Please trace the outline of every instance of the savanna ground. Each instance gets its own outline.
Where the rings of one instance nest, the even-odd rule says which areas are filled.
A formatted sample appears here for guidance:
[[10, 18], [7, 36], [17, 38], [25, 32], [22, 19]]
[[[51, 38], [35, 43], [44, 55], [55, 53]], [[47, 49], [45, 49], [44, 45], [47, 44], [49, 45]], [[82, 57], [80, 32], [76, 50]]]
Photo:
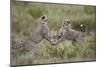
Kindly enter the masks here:
[[[85, 37], [85, 42], [83, 43], [83, 47], [81, 47], [77, 48], [73, 46], [71, 41], [69, 40], [64, 41], [55, 46], [52, 46], [48, 41], [44, 40], [38, 44], [36, 46], [35, 44], [36, 57], [34, 60], [32, 56], [25, 56], [20, 53], [20, 50], [17, 49], [17, 52], [16, 52], [14, 57], [13, 58], [11, 53], [11, 64], [14, 65], [20, 65], [33, 64], [37, 64], [54, 63], [72, 62], [75, 61], [89, 61], [96, 60], [96, 33], [95, 35], [96, 29], [96, 10], [95, 12], [96, 7], [95, 6], [73, 5], [55, 4], [40, 3], [24, 2], [13, 1], [11, 5], [11, 37], [13, 37], [12, 40], [14, 39], [16, 41], [16, 45], [21, 43], [22, 42], [33, 33], [37, 25], [38, 19], [39, 17], [43, 15], [47, 15], [48, 19], [48, 24], [51, 30], [59, 30], [60, 26], [61, 28], [63, 18], [66, 16], [70, 18], [72, 25], [74, 29], [79, 30], [79, 25], [83, 23], [87, 25], [89, 28], [89, 32], [92, 34]], [[28, 60], [23, 59], [22, 57], [26, 57]], [[13, 51], [12, 49], [11, 51]]]

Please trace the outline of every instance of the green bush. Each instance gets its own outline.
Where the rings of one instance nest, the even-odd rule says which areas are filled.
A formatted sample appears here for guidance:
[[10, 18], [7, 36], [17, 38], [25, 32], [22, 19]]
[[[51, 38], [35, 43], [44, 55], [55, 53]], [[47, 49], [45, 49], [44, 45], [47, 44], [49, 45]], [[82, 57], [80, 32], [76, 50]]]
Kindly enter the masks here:
[[30, 7], [28, 10], [28, 12], [31, 16], [36, 18], [42, 16], [43, 14], [43, 13], [40, 7]]

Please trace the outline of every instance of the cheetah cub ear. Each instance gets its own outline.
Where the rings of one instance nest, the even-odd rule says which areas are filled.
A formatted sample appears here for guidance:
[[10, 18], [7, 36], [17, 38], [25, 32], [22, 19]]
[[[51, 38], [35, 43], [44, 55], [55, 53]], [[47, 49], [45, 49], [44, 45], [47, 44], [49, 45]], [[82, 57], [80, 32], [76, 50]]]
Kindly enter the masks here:
[[42, 16], [41, 17], [42, 20], [46, 18], [46, 16], [44, 15]]
[[47, 16], [45, 15], [43, 15], [43, 17], [42, 15], [40, 19], [43, 20], [47, 20]]

